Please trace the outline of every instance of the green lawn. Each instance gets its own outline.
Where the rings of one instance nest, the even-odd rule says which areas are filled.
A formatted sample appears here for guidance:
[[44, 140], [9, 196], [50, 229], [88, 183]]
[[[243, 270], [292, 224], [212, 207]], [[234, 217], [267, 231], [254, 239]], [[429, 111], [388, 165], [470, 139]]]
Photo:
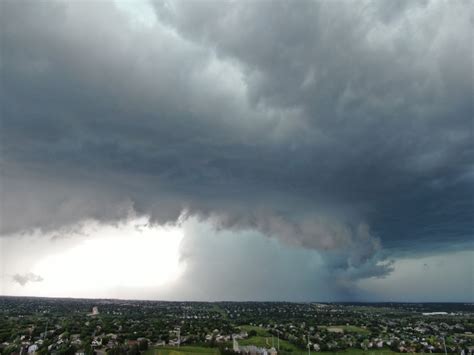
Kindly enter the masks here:
[[351, 333], [355, 333], [368, 334], [371, 332], [368, 330], [367, 329], [352, 325], [344, 325], [343, 328], [344, 332]]
[[[257, 336], [252, 337], [244, 339], [238, 341], [239, 345], [254, 345], [258, 347], [263, 347], [268, 348], [272, 347], [272, 335], [265, 329], [261, 327], [249, 325], [238, 326], [240, 329], [248, 332], [254, 330], [257, 334]], [[280, 339], [280, 351], [299, 351], [299, 349], [294, 345], [285, 340]], [[276, 349], [277, 347], [277, 337], [273, 336], [273, 344]]]
[[[238, 341], [239, 345], [254, 345], [258, 347], [263, 347], [268, 348], [272, 347], [272, 336], [255, 336], [250, 338], [244, 339]], [[280, 351], [296, 352], [301, 350], [294, 345], [285, 340], [280, 339]], [[277, 347], [277, 337], [273, 337], [273, 344], [276, 349]]]
[[248, 332], [252, 330], [255, 330], [257, 334], [257, 336], [263, 336], [261, 337], [270, 336], [271, 338], [271, 334], [265, 329], [261, 327], [249, 325], [243, 325], [238, 327], [240, 329]]
[[211, 311], [214, 311], [221, 314], [223, 318], [224, 319], [228, 319], [228, 317], [227, 312], [218, 305], [216, 304], [214, 304], [211, 309]]
[[342, 329], [344, 333], [353, 333], [368, 334], [371, 332], [368, 330], [357, 326], [351, 325], [339, 325], [335, 326], [318, 326], [319, 329], [326, 329], [330, 331], [331, 330]]
[[152, 349], [147, 350], [145, 353], [147, 355], [204, 355], [219, 355], [220, 353], [217, 348], [212, 348], [193, 346], [181, 346], [180, 348], [176, 347], [159, 347]]

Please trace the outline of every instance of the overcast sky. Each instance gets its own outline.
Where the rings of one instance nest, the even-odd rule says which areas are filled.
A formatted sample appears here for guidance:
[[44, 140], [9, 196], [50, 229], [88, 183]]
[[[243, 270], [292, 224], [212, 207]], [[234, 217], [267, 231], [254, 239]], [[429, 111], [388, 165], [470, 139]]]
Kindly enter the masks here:
[[165, 1], [5, 1], [0, 2], [1, 50], [0, 205], [0, 294], [195, 300], [392, 301], [474, 301], [474, 264], [473, 27], [470, 1]]

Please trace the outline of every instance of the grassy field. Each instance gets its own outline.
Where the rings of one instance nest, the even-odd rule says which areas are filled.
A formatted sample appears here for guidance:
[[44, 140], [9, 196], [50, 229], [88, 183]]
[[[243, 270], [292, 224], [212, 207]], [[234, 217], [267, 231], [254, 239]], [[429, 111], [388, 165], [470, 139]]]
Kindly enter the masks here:
[[[261, 327], [249, 325], [238, 326], [240, 329], [248, 332], [254, 330], [257, 335], [246, 339], [239, 340], [239, 345], [254, 345], [258, 347], [263, 347], [268, 348], [272, 347], [272, 335], [265, 329]], [[280, 339], [280, 351], [295, 352], [301, 351], [296, 346], [292, 344], [285, 340]], [[277, 337], [273, 337], [273, 344], [276, 349], [277, 346]]]
[[211, 311], [214, 311], [221, 314], [223, 318], [224, 319], [228, 319], [228, 316], [224, 309], [223, 309], [219, 306], [220, 305], [214, 304], [211, 309]]
[[368, 334], [371, 332], [370, 331], [366, 329], [357, 326], [351, 325], [339, 325], [337, 326], [318, 326], [319, 329], [328, 329], [326, 330], [331, 331], [338, 332], [336, 331], [341, 330], [345, 333], [351, 333]]
[[[258, 336], [253, 337], [249, 338], [238, 341], [239, 345], [254, 345], [258, 347], [263, 347], [268, 348], [272, 347], [272, 339], [270, 335], [270, 337]], [[290, 352], [297, 352], [300, 350], [294, 345], [285, 340], [280, 340], [280, 350]], [[277, 348], [277, 339], [278, 338], [274, 337], [273, 342], [274, 347]]]
[[271, 334], [267, 332], [264, 328], [256, 326], [248, 325], [244, 325], [237, 327], [240, 329], [248, 332], [252, 330], [255, 330], [257, 334], [257, 336], [265, 337], [266, 336], [270, 336], [271, 338]]
[[194, 346], [181, 346], [180, 348], [174, 347], [161, 347], [147, 350], [145, 353], [147, 355], [220, 355], [219, 349], [215, 348], [211, 348]]

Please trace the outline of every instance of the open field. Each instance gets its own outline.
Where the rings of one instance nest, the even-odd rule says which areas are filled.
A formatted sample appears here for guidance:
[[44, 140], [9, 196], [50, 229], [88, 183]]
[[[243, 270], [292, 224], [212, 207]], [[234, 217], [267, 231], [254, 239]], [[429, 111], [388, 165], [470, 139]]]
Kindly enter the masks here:
[[180, 348], [174, 347], [161, 347], [147, 350], [145, 353], [147, 355], [220, 355], [219, 349], [215, 348], [202, 347], [192, 346], [181, 346]]
[[223, 318], [224, 319], [228, 319], [228, 315], [227, 314], [224, 310], [224, 309], [219, 306], [218, 304], [214, 304], [211, 309], [211, 310], [216, 312], [220, 314]]
[[326, 329], [330, 332], [335, 332], [353, 333], [364, 334], [368, 334], [371, 332], [368, 330], [357, 326], [351, 325], [338, 325], [336, 326], [318, 326], [319, 329]]
[[[239, 340], [239, 345], [255, 345], [255, 346], [268, 348], [272, 347], [272, 337], [255, 336], [247, 339]], [[296, 352], [300, 350], [294, 345], [285, 340], [280, 340], [280, 350], [290, 352]], [[277, 339], [278, 338], [274, 337], [273, 342], [274, 347], [277, 348]]]

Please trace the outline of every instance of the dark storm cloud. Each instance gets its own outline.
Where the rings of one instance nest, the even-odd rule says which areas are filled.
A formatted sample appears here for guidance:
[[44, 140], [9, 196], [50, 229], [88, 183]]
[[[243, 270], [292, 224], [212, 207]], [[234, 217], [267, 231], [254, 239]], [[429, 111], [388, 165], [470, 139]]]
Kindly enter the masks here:
[[116, 290], [120, 297], [130, 298], [143, 297], [160, 299], [213, 301], [220, 300], [266, 300], [283, 301], [287, 300], [308, 302], [309, 301], [352, 301], [360, 299], [361, 291], [355, 284], [353, 279], [347, 272], [340, 270], [334, 261], [334, 256], [323, 259], [316, 250], [289, 247], [253, 231], [235, 232], [217, 231], [206, 223], [200, 223], [192, 218], [184, 223], [184, 238], [181, 245], [181, 264], [183, 272], [179, 278], [165, 287], [147, 289], [120, 288]]
[[242, 230], [253, 229], [299, 246], [330, 251], [327, 263], [349, 280], [387, 274], [391, 264], [383, 261], [391, 250], [408, 249], [412, 252], [468, 244], [473, 233], [472, 66], [472, 41], [468, 2], [376, 2], [226, 2], [153, 2], [158, 23], [152, 28], [134, 28], [110, 2], [25, 2], [3, 1], [1, 26], [2, 114], [2, 234], [11, 234], [31, 228], [61, 229], [88, 219], [116, 221], [131, 213], [146, 214], [159, 223], [174, 222], [183, 214], [212, 221], [218, 228]]

